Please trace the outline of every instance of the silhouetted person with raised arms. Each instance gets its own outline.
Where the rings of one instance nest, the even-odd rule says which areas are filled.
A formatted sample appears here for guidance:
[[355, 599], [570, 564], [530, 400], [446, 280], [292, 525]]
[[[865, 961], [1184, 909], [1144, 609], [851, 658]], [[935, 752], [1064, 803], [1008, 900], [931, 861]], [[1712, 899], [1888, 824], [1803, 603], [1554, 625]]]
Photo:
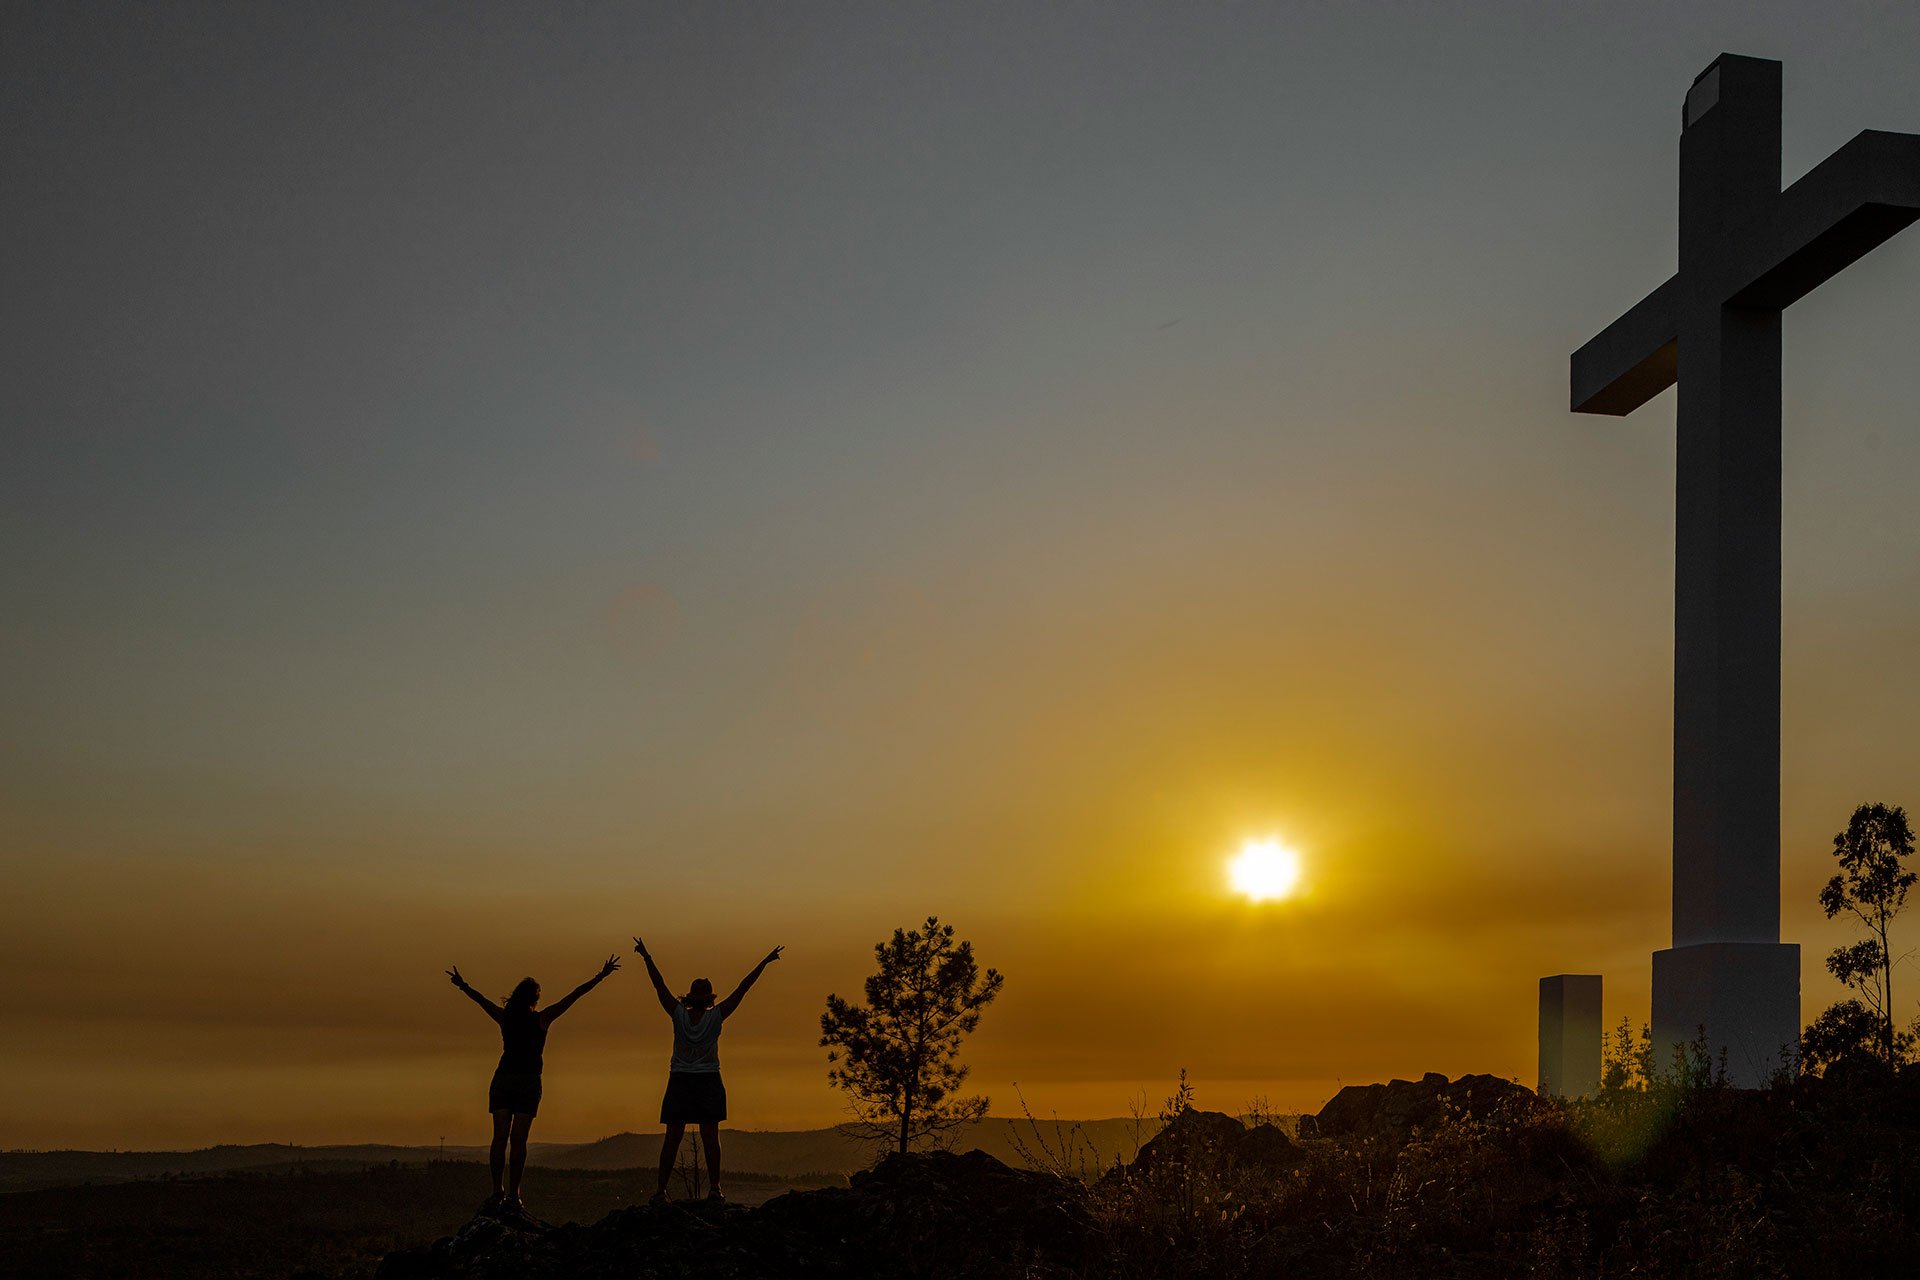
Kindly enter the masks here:
[[[499, 1025], [504, 1049], [489, 1087], [488, 1107], [494, 1120], [489, 1159], [494, 1191], [482, 1210], [524, 1211], [520, 1193], [526, 1159], [528, 1135], [542, 1095], [543, 1052], [548, 1028], [580, 998], [621, 965], [618, 957], [610, 955], [600, 971], [550, 1008], [538, 1009], [541, 986], [533, 977], [523, 978], [500, 1007], [465, 982], [456, 966], [447, 972], [454, 986], [480, 1006]], [[511, 1164], [507, 1163], [509, 1137], [511, 1141]]]
[[726, 1117], [726, 1093], [720, 1073], [718, 1043], [723, 1023], [736, 1009], [767, 966], [779, 958], [784, 947], [775, 947], [740, 983], [726, 999], [715, 1004], [713, 986], [708, 978], [696, 978], [685, 996], [676, 999], [640, 938], [634, 937], [635, 951], [643, 957], [661, 1006], [673, 1021], [673, 1045], [668, 1084], [662, 1103], [660, 1120], [666, 1126], [658, 1172], [658, 1186], [651, 1203], [665, 1202], [668, 1182], [687, 1124], [698, 1124], [710, 1171], [709, 1199], [722, 1200], [719, 1125]]

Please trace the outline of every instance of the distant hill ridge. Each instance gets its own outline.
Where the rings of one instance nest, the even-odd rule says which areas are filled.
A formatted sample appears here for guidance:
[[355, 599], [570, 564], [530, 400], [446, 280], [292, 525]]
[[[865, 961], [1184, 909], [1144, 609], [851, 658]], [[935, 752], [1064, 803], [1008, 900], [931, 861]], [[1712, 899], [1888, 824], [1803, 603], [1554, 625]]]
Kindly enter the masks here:
[[[438, 1159], [485, 1160], [486, 1146], [471, 1143], [438, 1145], [350, 1144], [314, 1146], [268, 1143], [219, 1145], [190, 1151], [117, 1151], [47, 1150], [0, 1152], [0, 1191], [239, 1172], [269, 1172], [293, 1168], [350, 1169], [372, 1164], [419, 1164]], [[1160, 1128], [1156, 1119], [1137, 1122], [1131, 1118], [1038, 1122], [1037, 1130], [1025, 1120], [990, 1116], [962, 1132], [953, 1145], [956, 1150], [980, 1149], [1009, 1164], [1021, 1164], [1019, 1144], [1061, 1147], [1061, 1135], [1070, 1135], [1074, 1162], [1105, 1166], [1117, 1158], [1130, 1161], [1138, 1148]], [[725, 1162], [736, 1171], [788, 1176], [827, 1172], [847, 1173], [872, 1165], [879, 1151], [844, 1135], [837, 1127], [795, 1131], [724, 1129]], [[658, 1159], [660, 1134], [623, 1132], [588, 1143], [532, 1143], [528, 1154], [531, 1164], [558, 1169], [605, 1170], [652, 1166]]]
[[[1114, 1159], [1131, 1160], [1139, 1144], [1149, 1140], [1161, 1127], [1156, 1119], [1137, 1123], [1131, 1118], [1066, 1121], [1038, 1121], [1037, 1128], [1024, 1119], [989, 1117], [963, 1130], [952, 1146], [957, 1151], [980, 1149], [1013, 1166], [1022, 1162], [1019, 1146], [1035, 1147], [1041, 1138], [1055, 1149], [1071, 1141], [1077, 1157], [1096, 1167], [1111, 1164]], [[850, 1172], [872, 1165], [880, 1151], [873, 1145], [847, 1136], [836, 1128], [799, 1131], [724, 1130], [724, 1158], [730, 1168], [789, 1176], [815, 1172]], [[627, 1132], [559, 1152], [540, 1161], [550, 1167], [574, 1169], [612, 1169], [650, 1166], [658, 1159], [660, 1135]]]

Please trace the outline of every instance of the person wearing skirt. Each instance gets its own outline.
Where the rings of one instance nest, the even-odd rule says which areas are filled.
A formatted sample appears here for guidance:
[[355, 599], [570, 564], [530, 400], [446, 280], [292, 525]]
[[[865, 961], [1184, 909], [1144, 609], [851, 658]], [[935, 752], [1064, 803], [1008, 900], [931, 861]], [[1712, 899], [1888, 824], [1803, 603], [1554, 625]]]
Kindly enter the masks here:
[[708, 1163], [710, 1183], [709, 1200], [723, 1200], [719, 1124], [726, 1119], [726, 1092], [720, 1069], [718, 1045], [722, 1027], [769, 964], [778, 959], [784, 947], [775, 947], [740, 983], [730, 996], [716, 1004], [713, 985], [708, 978], [696, 978], [684, 996], [675, 997], [641, 939], [634, 937], [635, 950], [644, 960], [661, 1006], [673, 1023], [673, 1044], [667, 1088], [662, 1100], [660, 1119], [666, 1130], [658, 1170], [658, 1185], [651, 1204], [667, 1200], [667, 1186], [687, 1125], [699, 1127]]

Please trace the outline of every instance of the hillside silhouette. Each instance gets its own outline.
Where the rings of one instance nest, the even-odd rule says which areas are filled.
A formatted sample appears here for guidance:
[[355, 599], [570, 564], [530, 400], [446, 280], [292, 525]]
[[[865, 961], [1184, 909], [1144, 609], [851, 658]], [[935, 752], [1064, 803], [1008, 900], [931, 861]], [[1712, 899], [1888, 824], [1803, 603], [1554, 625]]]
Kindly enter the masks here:
[[[0, 1195], [0, 1275], [45, 1280], [132, 1276], [179, 1280], [287, 1280], [292, 1276], [367, 1277], [387, 1253], [455, 1232], [470, 1218], [487, 1172], [482, 1160], [354, 1165], [344, 1162], [267, 1166], [210, 1176], [160, 1177], [109, 1184], [71, 1185]], [[527, 1172], [528, 1189], [557, 1220], [594, 1221], [643, 1197], [651, 1169], [564, 1171], [534, 1166]], [[731, 1195], [749, 1206], [808, 1183], [741, 1172], [734, 1176]]]
[[[1347, 1087], [1293, 1129], [1179, 1105], [1168, 1124], [1113, 1164], [1080, 1161], [1051, 1125], [999, 1124], [1024, 1135], [1026, 1166], [985, 1153], [892, 1155], [875, 1168], [811, 1179], [741, 1172], [733, 1176], [733, 1203], [644, 1206], [650, 1170], [533, 1167], [527, 1186], [554, 1229], [473, 1214], [485, 1168], [473, 1162], [388, 1163], [339, 1173], [300, 1167], [0, 1195], [0, 1273], [45, 1278], [135, 1274], [171, 1280], [237, 1277], [265, 1280], [536, 1280], [604, 1276], [712, 1280], [839, 1275], [978, 1278], [1018, 1274], [1086, 1280], [1237, 1280], [1259, 1276], [1602, 1280], [1618, 1277], [1907, 1277], [1920, 1246], [1920, 1072], [1840, 1071], [1748, 1091], [1706, 1079], [1560, 1103], [1494, 1076], [1437, 1076]], [[815, 1133], [760, 1135], [767, 1158], [806, 1161], [832, 1149]], [[647, 1151], [644, 1135], [619, 1135], [561, 1153], [589, 1164]], [[228, 1148], [224, 1155], [286, 1155], [287, 1148]]]

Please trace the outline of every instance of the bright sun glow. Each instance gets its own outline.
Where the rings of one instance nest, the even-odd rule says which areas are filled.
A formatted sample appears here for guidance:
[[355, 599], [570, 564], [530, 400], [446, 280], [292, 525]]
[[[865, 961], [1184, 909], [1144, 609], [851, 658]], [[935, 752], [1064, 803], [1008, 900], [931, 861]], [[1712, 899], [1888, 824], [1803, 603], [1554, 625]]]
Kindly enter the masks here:
[[1301, 872], [1300, 858], [1294, 850], [1274, 838], [1248, 840], [1229, 864], [1229, 876], [1234, 889], [1256, 902], [1284, 899], [1292, 895], [1298, 885]]

